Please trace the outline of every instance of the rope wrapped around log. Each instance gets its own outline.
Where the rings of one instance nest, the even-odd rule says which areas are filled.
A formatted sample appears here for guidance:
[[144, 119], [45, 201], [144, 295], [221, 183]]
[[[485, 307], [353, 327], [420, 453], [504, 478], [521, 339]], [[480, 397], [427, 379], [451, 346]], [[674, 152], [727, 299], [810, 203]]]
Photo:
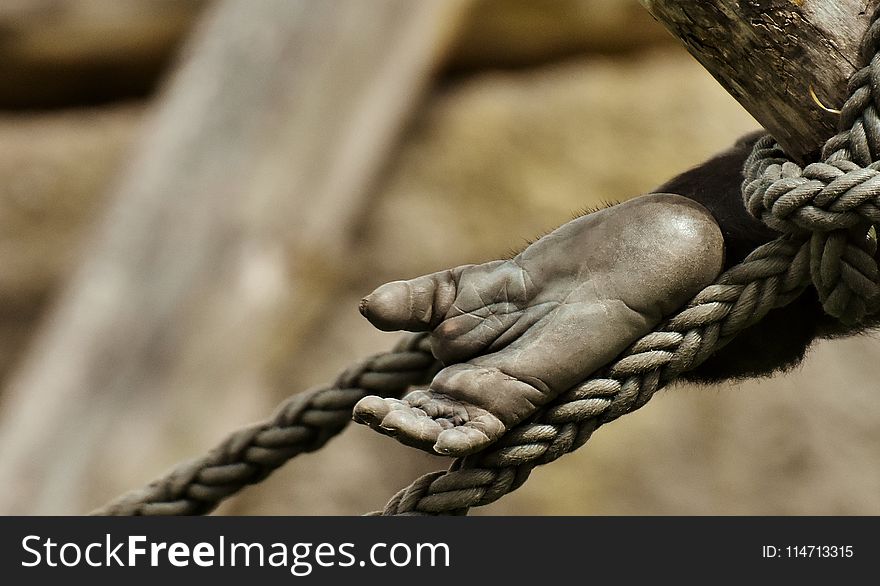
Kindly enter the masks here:
[[[826, 142], [821, 161], [801, 168], [769, 136], [759, 140], [744, 167], [743, 199], [749, 212], [783, 235], [758, 248], [695, 296], [683, 310], [634, 343], [617, 360], [544, 407], [488, 449], [453, 462], [449, 470], [426, 474], [395, 495], [378, 515], [466, 514], [470, 507], [490, 504], [523, 484], [536, 466], [547, 464], [583, 445], [598, 427], [643, 406], [661, 388], [700, 364], [743, 330], [760, 321], [771, 309], [791, 303], [812, 283], [827, 313], [846, 323], [855, 323], [878, 310], [880, 302], [880, 273], [875, 256], [877, 248], [876, 226], [880, 221], [880, 116], [880, 21], [875, 14], [864, 41], [863, 58], [867, 65], [852, 76], [840, 121], [841, 132]], [[249, 484], [257, 483], [294, 455], [319, 448], [350, 420], [352, 406], [366, 394], [400, 395], [411, 385], [426, 384], [440, 366], [432, 356], [425, 334], [406, 338], [395, 350], [368, 360], [340, 375], [334, 387], [294, 396], [281, 406], [272, 420], [234, 433], [207, 456], [174, 469], [170, 474], [99, 509], [94, 514], [133, 515], [203, 514], [212, 510], [220, 501]]]
[[802, 168], [790, 160], [770, 135], [759, 140], [744, 167], [743, 199], [748, 211], [784, 235], [756, 249], [741, 263], [721, 275], [716, 282], [697, 294], [687, 307], [656, 330], [637, 341], [617, 361], [539, 411], [532, 419], [520, 424], [489, 450], [455, 461], [447, 472], [425, 475], [393, 497], [380, 514], [464, 514], [469, 507], [489, 504], [524, 483], [533, 467], [550, 462], [582, 445], [599, 426], [643, 406], [657, 391], [682, 373], [694, 368], [738, 334], [764, 317], [771, 309], [789, 304], [812, 283], [827, 313], [850, 325], [877, 311], [880, 300], [880, 274], [875, 256], [880, 215], [880, 118], [876, 107], [880, 100], [880, 13], [874, 15], [864, 40], [862, 56], [867, 65], [853, 75], [848, 86], [849, 97], [841, 112], [840, 133], [828, 140], [822, 152], [823, 161]]

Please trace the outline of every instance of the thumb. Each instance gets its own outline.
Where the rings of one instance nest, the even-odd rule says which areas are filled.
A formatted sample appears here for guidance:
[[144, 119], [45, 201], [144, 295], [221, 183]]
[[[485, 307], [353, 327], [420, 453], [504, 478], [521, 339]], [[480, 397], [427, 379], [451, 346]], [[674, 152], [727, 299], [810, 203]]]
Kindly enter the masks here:
[[432, 330], [440, 323], [455, 300], [459, 275], [464, 267], [457, 267], [409, 280], [386, 283], [361, 300], [359, 308], [361, 313], [377, 328], [384, 331], [405, 330], [415, 332]]

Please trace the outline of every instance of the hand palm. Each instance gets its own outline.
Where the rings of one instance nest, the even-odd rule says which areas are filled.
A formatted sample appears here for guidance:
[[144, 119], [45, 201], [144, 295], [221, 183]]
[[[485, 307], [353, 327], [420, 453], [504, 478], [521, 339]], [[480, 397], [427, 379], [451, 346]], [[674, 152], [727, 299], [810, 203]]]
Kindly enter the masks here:
[[529, 246], [513, 259], [455, 268], [407, 281], [398, 281], [384, 285], [362, 301], [362, 312], [377, 328], [389, 330], [431, 331], [433, 353], [445, 364], [427, 390], [414, 391], [399, 400], [367, 397], [356, 405], [355, 418], [408, 444], [447, 455], [461, 456], [481, 450], [542, 406], [605, 364], [717, 277], [723, 261], [723, 239], [716, 223], [705, 209], [690, 200], [671, 194], [652, 194], [573, 220]]

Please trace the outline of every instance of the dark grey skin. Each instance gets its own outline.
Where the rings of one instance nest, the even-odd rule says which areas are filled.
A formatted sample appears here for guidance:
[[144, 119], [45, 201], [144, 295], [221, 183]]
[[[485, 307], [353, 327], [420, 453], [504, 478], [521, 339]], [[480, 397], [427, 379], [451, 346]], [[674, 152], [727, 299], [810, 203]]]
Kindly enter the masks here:
[[[507, 428], [564, 389], [567, 380], [584, 378], [607, 362], [655, 323], [657, 313], [671, 313], [689, 298], [688, 287], [696, 291], [713, 278], [715, 257], [694, 255], [689, 248], [694, 242], [684, 237], [678, 250], [665, 247], [680, 238], [676, 228], [679, 210], [693, 222], [693, 209], [708, 210], [723, 235], [724, 270], [740, 263], [751, 250], [779, 236], [746, 212], [741, 199], [742, 166], [762, 132], [744, 135], [728, 149], [659, 186], [654, 192], [680, 194], [699, 205], [689, 207], [675, 196], [664, 196], [663, 212], [656, 217], [647, 213], [614, 220], [626, 229], [601, 228], [607, 236], [591, 235], [593, 222], [629, 204], [597, 212], [562, 227], [559, 239], [538, 241], [527, 250], [532, 287], [522, 298], [513, 299], [509, 282], [504, 299], [504, 277], [522, 270], [503, 261], [454, 269], [407, 282], [384, 285], [362, 303], [362, 312], [381, 329], [431, 330], [437, 356], [451, 367], [440, 373], [428, 392], [418, 391], [399, 401], [367, 397], [355, 407], [355, 418], [406, 443], [452, 455], [464, 455], [483, 448]], [[855, 335], [880, 328], [880, 313], [869, 316], [859, 325], [845, 325], [824, 314], [814, 288], [808, 288], [797, 300], [768, 314], [681, 378], [698, 383], [769, 376], [798, 366], [814, 340]], [[563, 324], [549, 317], [533, 321], [541, 312], [537, 299], [552, 299], [572, 318]], [[680, 298], [666, 297], [671, 292], [655, 289], [658, 274], [689, 279], [679, 284]], [[486, 370], [506, 379], [508, 394], [499, 395], [493, 383], [481, 386], [476, 375]], [[709, 242], [717, 242], [716, 227], [699, 222], [694, 224]], [[571, 302], [595, 280], [594, 300], [584, 296], [576, 306]], [[494, 338], [490, 326], [508, 328]], [[647, 254], [649, 264], [632, 261]], [[576, 307], [587, 310], [583, 315], [571, 315]], [[473, 333], [460, 334], [472, 323]], [[627, 247], [638, 249], [629, 258]], [[479, 350], [480, 335], [487, 345]]]
[[535, 242], [512, 259], [459, 267], [410, 280], [385, 284], [361, 301], [361, 312], [381, 330], [430, 331], [433, 353], [446, 367], [437, 374], [428, 389], [411, 392], [399, 400], [368, 396], [355, 406], [354, 418], [409, 445], [451, 456], [462, 456], [482, 450], [541, 407], [603, 366], [718, 277], [724, 263], [724, 240], [719, 226], [704, 206], [680, 195], [657, 192], [577, 218]]

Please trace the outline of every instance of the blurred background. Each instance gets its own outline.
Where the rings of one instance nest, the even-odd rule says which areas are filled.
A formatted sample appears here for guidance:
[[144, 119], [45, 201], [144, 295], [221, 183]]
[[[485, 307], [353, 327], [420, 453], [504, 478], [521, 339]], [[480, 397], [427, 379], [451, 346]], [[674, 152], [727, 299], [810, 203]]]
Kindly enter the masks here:
[[[331, 381], [348, 363], [390, 347], [399, 337], [373, 330], [357, 312], [358, 299], [385, 281], [498, 258], [588, 207], [644, 193], [759, 126], [634, 0], [443, 0], [417, 9], [395, 0], [359, 3], [348, 0], [244, 3], [203, 0], [4, 0], [0, 7], [0, 475], [0, 505], [4, 514], [80, 514], [153, 479], [182, 459], [198, 456], [239, 426], [264, 418], [286, 395]], [[674, 387], [659, 394], [644, 408], [600, 429], [581, 450], [535, 472], [520, 490], [471, 514], [512, 515], [880, 514], [880, 345], [875, 337], [818, 343], [801, 368], [783, 377], [707, 388]], [[221, 514], [359, 514], [376, 509], [419, 474], [448, 466], [448, 461], [404, 447], [355, 424], [320, 452], [299, 457], [261, 484], [224, 503]]]

